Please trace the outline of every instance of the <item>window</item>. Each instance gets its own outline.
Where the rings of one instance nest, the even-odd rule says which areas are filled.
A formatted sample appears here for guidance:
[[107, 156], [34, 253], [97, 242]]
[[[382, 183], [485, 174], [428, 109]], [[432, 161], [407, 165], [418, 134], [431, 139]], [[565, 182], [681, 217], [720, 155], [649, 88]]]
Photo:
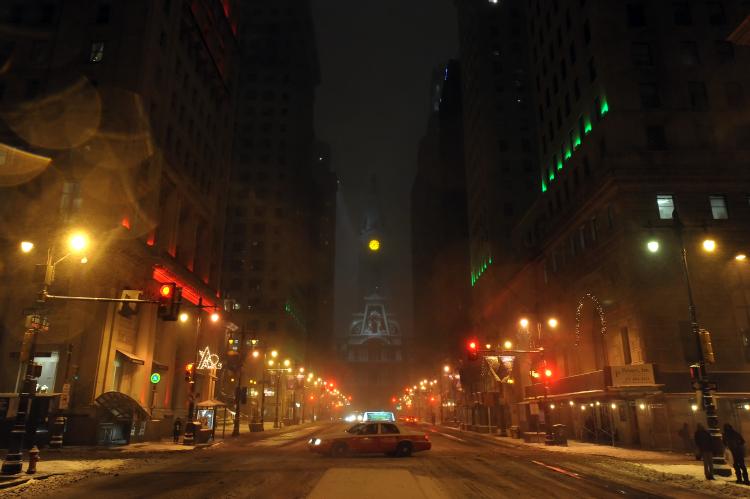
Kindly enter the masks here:
[[728, 219], [728, 212], [727, 208], [726, 199], [724, 195], [710, 195], [709, 198], [712, 214], [713, 220], [721, 220]]
[[644, 27], [646, 24], [645, 8], [643, 3], [637, 2], [639, 3], [632, 3], [627, 5], [627, 10], [628, 26], [632, 28], [633, 27]]
[[651, 51], [651, 47], [649, 43], [637, 42], [633, 42], [631, 46], [631, 51], [633, 63], [637, 66], [649, 66], [653, 65], [653, 60]]
[[730, 62], [734, 60], [734, 45], [730, 42], [723, 40], [716, 40], [715, 43], [715, 49], [716, 55], [718, 60], [723, 63]]
[[381, 433], [384, 434], [399, 434], [399, 431], [396, 425], [388, 423], [381, 423]]
[[726, 19], [725, 15], [724, 8], [721, 2], [716, 1], [716, 2], [707, 2], [708, 16], [708, 20], [711, 25], [722, 25], [726, 23]]
[[694, 41], [683, 41], [680, 45], [680, 55], [682, 64], [690, 66], [699, 64], [699, 57], [697, 43]]
[[94, 63], [98, 63], [102, 61], [104, 56], [104, 41], [96, 41], [92, 42], [90, 51], [89, 62]]
[[657, 195], [656, 197], [658, 210], [660, 219], [673, 219], [673, 212], [675, 208], [673, 196], [671, 195]]
[[727, 104], [730, 108], [734, 108], [741, 107], [744, 103], [743, 89], [741, 84], [738, 82], [726, 82], [725, 85], [725, 89]]
[[[655, 109], [660, 107], [660, 99], [658, 89], [655, 83], [640, 83], [640, 94], [641, 104], [643, 109]], [[597, 112], [598, 115], [598, 109]]]
[[688, 82], [688, 89], [691, 106], [694, 110], [706, 110], [708, 107], [708, 97], [706, 87], [704, 82], [697, 82]]
[[583, 30], [584, 40], [587, 45], [588, 45], [591, 39], [591, 34], [589, 22], [587, 19], [584, 23]]
[[111, 5], [107, 3], [103, 3], [98, 6], [96, 21], [99, 24], [106, 24], [109, 22], [110, 18]]
[[676, 25], [681, 26], [687, 26], [692, 25], [692, 16], [690, 8], [689, 2], [685, 1], [679, 1], [673, 3], [674, 13], [674, 21]]
[[666, 143], [665, 130], [663, 126], [647, 126], [646, 128], [647, 148], [651, 150], [666, 150]]

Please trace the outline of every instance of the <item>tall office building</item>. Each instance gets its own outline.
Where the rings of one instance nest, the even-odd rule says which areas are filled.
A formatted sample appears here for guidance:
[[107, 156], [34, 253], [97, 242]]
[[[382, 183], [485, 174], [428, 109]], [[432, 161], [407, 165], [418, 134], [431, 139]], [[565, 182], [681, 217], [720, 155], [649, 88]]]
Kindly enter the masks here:
[[464, 164], [460, 64], [456, 61], [449, 61], [446, 65], [433, 71], [431, 86], [430, 114], [425, 135], [420, 142], [417, 171], [411, 190], [412, 257], [414, 302], [414, 330], [411, 349], [415, 367], [434, 365], [454, 356], [469, 329], [468, 318], [469, 295], [471, 283], [467, 278], [469, 266], [466, 178]]
[[[542, 415], [538, 405], [545, 394], [557, 402], [549, 423], [564, 423], [582, 437], [654, 447], [679, 447], [675, 429], [705, 421], [706, 400], [695, 395], [696, 372], [691, 366], [706, 358], [709, 379], [717, 388], [712, 399], [718, 408], [719, 420], [746, 430], [750, 417], [744, 388], [750, 378], [747, 260], [750, 177], [747, 170], [748, 120], [745, 111], [748, 49], [728, 43], [727, 37], [748, 14], [744, 2], [585, 2], [573, 1], [532, 1], [527, 26], [530, 49], [540, 170], [536, 201], [515, 229], [512, 247], [529, 258], [507, 278], [493, 311], [493, 323], [516, 344], [543, 346], [552, 381], [531, 384], [524, 368], [519, 369], [514, 420], [531, 428]], [[691, 327], [681, 249], [685, 249], [699, 327], [711, 333], [712, 349]], [[540, 357], [530, 355], [517, 362], [540, 372]], [[549, 317], [557, 318], [557, 328], [548, 327]], [[503, 340], [487, 330], [487, 339]], [[529, 326], [518, 325], [524, 315]]]
[[512, 229], [525, 212], [538, 192], [537, 185], [538, 156], [532, 99], [533, 83], [529, 68], [529, 44], [525, 29], [527, 21], [527, 2], [514, 0], [499, 2], [483, 0], [456, 0], [459, 27], [464, 145], [470, 245], [468, 280], [473, 288], [471, 321], [476, 327], [492, 329], [486, 313], [492, 306], [498, 288], [502, 288], [502, 274], [518, 261], [509, 245]]
[[317, 314], [317, 285], [322, 279], [316, 259], [321, 251], [329, 252], [334, 246], [330, 234], [322, 235], [319, 228], [323, 211], [330, 217], [330, 208], [322, 198], [329, 195], [331, 180], [325, 170], [328, 154], [317, 149], [313, 127], [314, 93], [320, 77], [309, 2], [305, 0], [241, 2], [242, 30], [240, 36], [241, 54], [239, 76], [239, 91], [231, 188], [227, 193], [229, 199], [224, 268], [224, 283], [227, 296], [233, 300], [234, 321], [270, 347], [281, 349], [284, 356], [299, 362], [305, 361], [308, 340]]
[[[50, 331], [38, 337], [36, 363], [41, 365], [40, 399], [55, 404], [64, 389], [69, 393], [68, 441], [89, 443], [122, 441], [170, 431], [172, 417], [185, 415], [187, 389], [181, 367], [196, 360], [198, 348], [218, 349], [223, 341], [223, 329], [206, 323], [196, 339], [197, 302], [217, 306], [227, 185], [232, 141], [236, 17], [232, 2], [215, 0], [171, 1], [5, 1], [0, 8], [2, 66], [8, 69], [0, 76], [2, 122], [0, 218], [1, 262], [0, 314], [2, 318], [0, 375], [4, 393], [17, 389], [25, 310], [33, 305], [41, 284], [33, 272], [34, 264], [43, 264], [48, 249], [57, 265], [51, 294], [113, 298], [155, 298], [159, 283], [174, 282], [183, 288], [183, 310], [191, 317], [186, 323], [158, 321], [155, 305], [53, 301], [44, 304]], [[90, 241], [85, 254], [68, 255], [66, 236], [75, 229], [87, 232]], [[203, 370], [197, 375], [199, 396], [211, 399], [213, 370]], [[36, 244], [28, 255], [17, 250], [20, 239]], [[117, 415], [126, 406], [134, 418], [127, 422]], [[159, 373], [161, 382], [151, 385], [150, 374]]]

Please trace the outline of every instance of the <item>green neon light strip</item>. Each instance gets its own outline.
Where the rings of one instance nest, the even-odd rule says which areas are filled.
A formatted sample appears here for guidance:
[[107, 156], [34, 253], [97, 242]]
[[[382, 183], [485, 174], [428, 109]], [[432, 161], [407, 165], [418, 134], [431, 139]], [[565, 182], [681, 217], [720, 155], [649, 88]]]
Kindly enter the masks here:
[[547, 190], [547, 186], [543, 179], [541, 182], [541, 188], [542, 192], [546, 192]]
[[584, 131], [584, 132], [587, 136], [592, 130], [592, 126], [590, 120], [587, 119], [585, 122]]
[[579, 136], [575, 136], [574, 141], [573, 148], [576, 149], [580, 147], [581, 145], [581, 139]]
[[600, 110], [600, 115], [602, 116], [606, 115], [609, 111], [609, 108], [608, 103], [606, 99], [603, 99]]

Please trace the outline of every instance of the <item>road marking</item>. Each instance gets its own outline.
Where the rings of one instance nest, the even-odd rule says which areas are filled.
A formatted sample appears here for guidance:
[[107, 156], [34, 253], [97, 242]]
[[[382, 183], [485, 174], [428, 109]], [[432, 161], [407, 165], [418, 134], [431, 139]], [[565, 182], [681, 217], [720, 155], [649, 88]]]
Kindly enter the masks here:
[[551, 466], [541, 462], [534, 460], [530, 462], [554, 471], [577, 479], [582, 480], [581, 476], [576, 473], [565, 470], [561, 468], [555, 466]]
[[466, 440], [456, 437], [452, 435], [440, 432], [436, 430], [432, 430], [436, 433], [444, 437], [457, 441], [461, 442], [466, 443]]

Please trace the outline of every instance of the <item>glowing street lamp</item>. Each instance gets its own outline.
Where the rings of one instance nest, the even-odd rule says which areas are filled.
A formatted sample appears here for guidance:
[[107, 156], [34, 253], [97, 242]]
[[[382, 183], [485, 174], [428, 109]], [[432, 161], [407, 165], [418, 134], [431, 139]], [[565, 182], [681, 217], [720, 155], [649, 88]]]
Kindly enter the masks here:
[[520, 319], [519, 323], [522, 328], [527, 328], [529, 325], [529, 320], [525, 318], [521, 318], [523, 319]]
[[446, 373], [450, 373], [451, 369], [449, 365], [445, 365], [443, 368], [443, 371]]
[[654, 240], [650, 240], [647, 244], [647, 248], [649, 252], [654, 253], [658, 252], [660, 248], [660, 244], [658, 241]]
[[188, 321], [189, 320], [189, 316], [187, 313], [183, 312], [181, 314], [180, 312], [179, 318], [180, 322], [184, 323]]
[[210, 316], [210, 320], [213, 322], [218, 322], [220, 318], [220, 316], [218, 312], [212, 312]]
[[503, 345], [506, 350], [510, 350], [511, 349], [513, 345], [511, 341], [510, 340], [506, 340]]
[[558, 320], [555, 318], [549, 318], [547, 322], [550, 328], [556, 328], [558, 325]]
[[274, 350], [273, 349], [270, 353], [272, 358], [276, 358], [278, 355], [278, 351]]
[[704, 250], [708, 252], [712, 252], [716, 250], [716, 241], [712, 239], [708, 238], [703, 241], [702, 246]]
[[71, 251], [77, 253], [81, 252], [87, 248], [89, 241], [88, 235], [83, 232], [73, 232], [69, 237], [68, 241], [68, 245]]
[[34, 243], [33, 243], [29, 241], [22, 241], [20, 244], [20, 248], [23, 253], [28, 253], [32, 251], [34, 247]]

